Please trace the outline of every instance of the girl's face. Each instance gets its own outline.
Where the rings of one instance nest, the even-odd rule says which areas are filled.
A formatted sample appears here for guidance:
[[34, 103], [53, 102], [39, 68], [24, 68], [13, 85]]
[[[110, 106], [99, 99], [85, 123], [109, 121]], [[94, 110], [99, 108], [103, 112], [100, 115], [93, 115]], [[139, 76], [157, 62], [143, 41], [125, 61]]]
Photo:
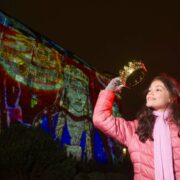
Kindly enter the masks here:
[[148, 92], [146, 96], [146, 106], [149, 107], [153, 108], [155, 110], [161, 111], [165, 111], [166, 107], [167, 109], [168, 104], [170, 104], [171, 98], [170, 100], [170, 95], [167, 89], [162, 82], [163, 81], [158, 80], [154, 80], [151, 84], [149, 88]]

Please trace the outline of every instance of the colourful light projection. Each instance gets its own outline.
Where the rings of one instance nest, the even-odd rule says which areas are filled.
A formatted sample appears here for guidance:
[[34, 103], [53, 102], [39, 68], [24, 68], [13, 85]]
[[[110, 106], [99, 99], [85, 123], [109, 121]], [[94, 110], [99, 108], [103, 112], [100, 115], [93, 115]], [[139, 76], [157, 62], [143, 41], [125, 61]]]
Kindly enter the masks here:
[[4, 67], [11, 77], [20, 82], [30, 87], [49, 90], [58, 89], [61, 87], [63, 82], [61, 74], [62, 68], [61, 66], [62, 56], [58, 51], [39, 42], [35, 39], [24, 35], [18, 30], [12, 27], [8, 27], [1, 25], [0, 27], [1, 31], [0, 40], [0, 64]]
[[[54, 139], [66, 148], [67, 156], [71, 156], [78, 160], [87, 161], [94, 160], [102, 163], [115, 162], [119, 161], [121, 151], [121, 147], [111, 139], [106, 137], [93, 126], [92, 119], [92, 113], [99, 91], [104, 88], [110, 79], [106, 76], [96, 71], [79, 58], [47, 38], [31, 30], [21, 23], [6, 15], [0, 12], [0, 72], [1, 76], [0, 87], [0, 130], [8, 127], [13, 123], [17, 122], [27, 126], [40, 127]], [[119, 116], [118, 106], [116, 103], [113, 108], [113, 112]]]

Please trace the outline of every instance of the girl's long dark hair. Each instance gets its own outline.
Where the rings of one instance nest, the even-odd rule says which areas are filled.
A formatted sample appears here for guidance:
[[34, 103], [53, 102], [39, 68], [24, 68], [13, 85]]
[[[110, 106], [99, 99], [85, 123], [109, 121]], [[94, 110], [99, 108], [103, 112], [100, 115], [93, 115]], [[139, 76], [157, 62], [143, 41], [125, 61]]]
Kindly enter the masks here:
[[[180, 138], [180, 87], [177, 81], [173, 78], [164, 73], [154, 78], [152, 82], [155, 80], [158, 80], [162, 82], [169, 92], [170, 94], [171, 100], [172, 100], [169, 106], [172, 110], [173, 118], [174, 123], [178, 126], [179, 130], [178, 135]], [[148, 139], [153, 140], [153, 130], [155, 122], [155, 119], [152, 113], [153, 109], [145, 106], [144, 104], [144, 106], [141, 110], [137, 115], [137, 119], [139, 120], [138, 128], [137, 128], [136, 132], [138, 135], [141, 142], [145, 142]]]

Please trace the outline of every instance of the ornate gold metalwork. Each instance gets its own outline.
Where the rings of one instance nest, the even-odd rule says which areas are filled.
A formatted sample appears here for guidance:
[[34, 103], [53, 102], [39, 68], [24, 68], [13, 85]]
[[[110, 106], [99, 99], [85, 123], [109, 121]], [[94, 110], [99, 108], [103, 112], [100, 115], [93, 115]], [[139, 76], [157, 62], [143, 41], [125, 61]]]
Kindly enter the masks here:
[[119, 71], [119, 75], [123, 85], [130, 88], [135, 86], [142, 82], [144, 79], [145, 75], [147, 71], [146, 67], [145, 66], [141, 61], [134, 60], [129, 62], [128, 61], [128, 65], [124, 66], [122, 70], [121, 68]]

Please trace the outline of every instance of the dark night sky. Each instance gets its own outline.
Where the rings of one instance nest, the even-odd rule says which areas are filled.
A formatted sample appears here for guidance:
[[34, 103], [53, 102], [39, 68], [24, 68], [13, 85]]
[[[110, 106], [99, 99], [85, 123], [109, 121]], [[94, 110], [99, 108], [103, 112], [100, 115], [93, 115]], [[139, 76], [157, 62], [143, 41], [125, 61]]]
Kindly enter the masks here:
[[133, 3], [121, 1], [116, 4], [113, 0], [110, 4], [106, 4], [105, 1], [99, 1], [94, 4], [88, 4], [88, 1], [71, 1], [73, 2], [56, 0], [52, 1], [38, 0], [24, 1], [26, 0], [1, 0], [0, 9], [19, 20], [36, 31], [53, 40], [63, 47], [71, 51], [82, 58], [88, 63], [98, 70], [101, 71], [109, 72], [115, 75], [118, 74], [119, 69], [131, 59], [142, 59], [148, 70], [148, 75], [152, 76], [162, 72], [166, 72], [180, 80], [180, 24], [180, 13], [178, 3], [172, 0], [170, 5], [163, 1], [158, 1], [153, 4], [148, 1], [144, 1], [144, 4], [133, 1]]

